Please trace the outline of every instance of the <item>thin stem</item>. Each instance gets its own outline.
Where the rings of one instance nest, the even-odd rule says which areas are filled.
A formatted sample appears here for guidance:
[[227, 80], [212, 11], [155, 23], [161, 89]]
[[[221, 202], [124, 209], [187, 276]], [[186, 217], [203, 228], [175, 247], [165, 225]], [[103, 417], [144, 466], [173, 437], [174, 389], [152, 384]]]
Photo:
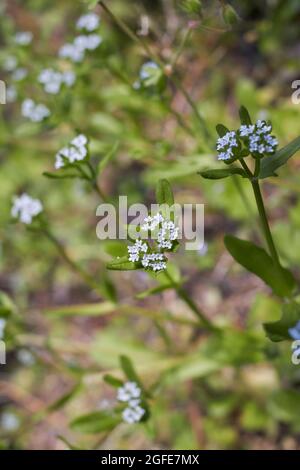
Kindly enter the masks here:
[[260, 219], [261, 225], [270, 254], [276, 266], [280, 267], [279, 257], [275, 246], [269, 225], [261, 192], [259, 184], [259, 180], [257, 178], [260, 168], [260, 161], [256, 160], [254, 173], [253, 175], [243, 158], [239, 159], [241, 164], [248, 176], [252, 186]]
[[191, 28], [188, 28], [185, 32], [177, 50], [171, 62], [173, 68], [174, 67], [175, 67], [182, 53], [187, 42], [191, 36], [193, 31]]
[[107, 198], [106, 196], [101, 189], [98, 184], [97, 177], [97, 175], [92, 165], [88, 160], [87, 163], [87, 167], [89, 168], [91, 175], [90, 181], [94, 189], [100, 197], [104, 202], [107, 202]]
[[49, 229], [45, 227], [41, 227], [42, 232], [53, 244], [56, 248], [63, 259], [69, 265], [73, 271], [78, 273], [82, 278], [91, 288], [96, 290], [99, 294], [103, 295], [102, 294], [101, 290], [98, 284], [93, 277], [77, 264], [69, 255], [62, 244]]
[[200, 321], [207, 329], [211, 331], [215, 331], [217, 329], [216, 328], [212, 323], [204, 314], [193, 301], [182, 287], [176, 283], [176, 282], [168, 271], [165, 271], [165, 275], [170, 282], [180, 298], [185, 302], [194, 313]]
[[269, 225], [266, 213], [262, 196], [258, 180], [253, 178], [251, 182], [254, 193], [259, 214], [261, 222], [262, 227], [268, 247], [271, 256], [276, 266], [280, 266], [279, 258], [273, 239]]
[[[141, 36], [139, 36], [134, 32], [120, 19], [115, 16], [102, 0], [100, 0], [98, 3], [119, 27], [126, 34], [133, 40], [137, 43], [141, 45], [146, 53], [153, 61], [158, 63], [164, 70], [166, 64], [150, 49], [148, 45]], [[180, 91], [183, 95], [190, 106], [202, 129], [204, 137], [208, 139], [212, 139], [211, 138], [210, 134], [205, 122], [193, 100], [189, 93], [185, 88], [177, 77], [174, 74], [168, 78]]]

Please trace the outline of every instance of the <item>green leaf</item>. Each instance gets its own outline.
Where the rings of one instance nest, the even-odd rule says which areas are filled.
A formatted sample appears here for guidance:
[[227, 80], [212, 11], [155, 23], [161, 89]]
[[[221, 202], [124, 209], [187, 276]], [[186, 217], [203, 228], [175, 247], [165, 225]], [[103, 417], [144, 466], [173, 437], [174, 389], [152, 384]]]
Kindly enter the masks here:
[[277, 420], [288, 423], [294, 423], [298, 424], [300, 411], [300, 395], [299, 391], [293, 390], [281, 390], [276, 392], [270, 397], [268, 405], [272, 416], [274, 416]]
[[117, 141], [113, 146], [101, 160], [99, 163], [98, 167], [98, 171], [100, 175], [101, 173], [110, 161], [114, 156], [119, 146], [119, 142]]
[[141, 267], [140, 263], [134, 263], [128, 260], [128, 256], [124, 256], [110, 262], [106, 265], [107, 269], [112, 270], [118, 270], [122, 271], [131, 270], [136, 270], [141, 268]]
[[241, 124], [247, 125], [251, 125], [252, 123], [251, 118], [247, 109], [243, 106], [241, 106], [239, 110], [239, 114], [241, 122]]
[[299, 136], [287, 145], [273, 154], [262, 159], [261, 164], [260, 172], [259, 174], [259, 178], [262, 179], [273, 176], [277, 176], [275, 171], [286, 163], [300, 148], [300, 136]]
[[44, 176], [51, 179], [70, 179], [79, 178], [79, 174], [59, 174], [48, 172], [43, 172], [43, 176]]
[[114, 387], [118, 388], [123, 386], [123, 381], [109, 374], [106, 374], [103, 378], [104, 381], [108, 384]]
[[108, 302], [101, 302], [97, 303], [85, 304], [71, 305], [51, 308], [46, 309], [45, 313], [55, 316], [62, 317], [75, 315], [82, 316], [98, 316], [105, 315], [109, 313], [114, 312], [117, 306], [112, 302], [106, 301]]
[[218, 124], [216, 127], [216, 130], [219, 136], [219, 137], [223, 137], [228, 131], [229, 133], [229, 129], [222, 124]]
[[145, 389], [142, 382], [136, 372], [132, 362], [128, 356], [122, 355], [120, 357], [120, 365], [125, 375], [128, 379], [129, 380], [137, 383], [139, 387], [142, 391], [145, 396], [149, 396], [149, 394]]
[[198, 172], [203, 178], [208, 179], [213, 179], [213, 180], [225, 178], [236, 174], [241, 176], [245, 178], [247, 176], [245, 172], [242, 168], [233, 167], [229, 167], [227, 168], [226, 168], [206, 170]]
[[156, 200], [159, 205], [161, 205], [165, 204], [171, 207], [174, 203], [174, 198], [171, 186], [167, 179], [162, 179], [158, 181], [156, 189]]
[[266, 334], [272, 342], [277, 342], [289, 339], [290, 340], [292, 339], [290, 335], [288, 330], [296, 325], [300, 319], [300, 305], [295, 302], [291, 302], [282, 306], [282, 314], [281, 319], [276, 322], [268, 323], [263, 324]]
[[16, 309], [15, 306], [9, 296], [4, 292], [0, 291], [0, 316], [3, 317], [7, 318], [8, 317], [12, 314], [15, 313]]
[[155, 295], [169, 289], [171, 289], [175, 287], [171, 284], [164, 284], [166, 285], [161, 285], [144, 291], [139, 293], [135, 296], [138, 299], [143, 299], [148, 297], [152, 295]]
[[48, 411], [52, 412], [57, 410], [61, 408], [66, 405], [69, 401], [73, 399], [76, 395], [82, 388], [82, 384], [78, 382], [72, 389], [55, 401], [55, 402], [48, 406]]
[[244, 240], [242, 240], [230, 235], [226, 235], [224, 238], [224, 242], [227, 249], [235, 260], [249, 271], [261, 278], [265, 283], [271, 287], [275, 294], [282, 297], [290, 295], [295, 285], [294, 279], [291, 273], [282, 267], [278, 268], [274, 265], [273, 260], [263, 248], [257, 246], [251, 242]]
[[74, 430], [84, 434], [95, 434], [100, 433], [106, 431], [110, 431], [116, 427], [121, 421], [121, 416], [113, 415], [112, 412], [102, 411], [98, 411], [96, 412], [90, 413], [76, 418], [70, 423], [70, 427]]

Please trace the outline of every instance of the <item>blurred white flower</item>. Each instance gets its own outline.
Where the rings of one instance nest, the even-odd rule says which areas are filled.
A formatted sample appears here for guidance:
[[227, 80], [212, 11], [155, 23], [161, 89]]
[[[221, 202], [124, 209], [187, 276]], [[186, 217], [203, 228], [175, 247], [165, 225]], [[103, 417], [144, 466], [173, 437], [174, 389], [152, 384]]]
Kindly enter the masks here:
[[93, 31], [98, 28], [100, 22], [100, 18], [99, 17], [96, 13], [91, 12], [81, 16], [78, 20], [76, 25], [77, 29], [84, 29], [90, 32]]
[[41, 104], [37, 104], [31, 99], [25, 99], [22, 104], [22, 115], [27, 118], [34, 122], [40, 122], [44, 119], [50, 116], [50, 111], [45, 105]]
[[22, 223], [29, 224], [31, 223], [33, 218], [42, 212], [43, 208], [42, 204], [40, 200], [31, 198], [28, 194], [24, 193], [19, 197], [13, 197], [13, 205], [11, 210], [11, 214], [14, 218], [18, 218]]
[[16, 69], [18, 62], [17, 63], [17, 58], [14, 56], [7, 56], [4, 61], [3, 65], [3, 69], [8, 72], [10, 72]]
[[15, 69], [12, 75], [12, 79], [15, 81], [20, 81], [27, 77], [28, 73], [28, 70], [26, 68], [21, 67], [19, 68]]
[[67, 159], [70, 163], [74, 163], [76, 161], [80, 161], [84, 159], [87, 155], [88, 151], [87, 150], [87, 146], [88, 140], [86, 136], [82, 134], [80, 134], [73, 139], [72, 139], [68, 146], [61, 149], [56, 155], [55, 168], [59, 169], [65, 166], [65, 162], [64, 159]]
[[74, 84], [76, 76], [74, 72], [72, 71], [59, 72], [52, 69], [45, 69], [41, 71], [41, 72], [38, 78], [39, 82], [44, 85], [44, 90], [48, 93], [53, 94], [57, 94], [60, 90], [62, 84], [65, 84], [70, 87]]
[[74, 39], [73, 43], [67, 43], [61, 47], [58, 53], [59, 57], [69, 59], [74, 62], [81, 62], [84, 58], [86, 50], [93, 50], [97, 48], [101, 44], [102, 40], [101, 36], [95, 33], [87, 35], [80, 35]]
[[126, 382], [123, 386], [118, 389], [117, 399], [122, 402], [126, 402], [128, 406], [124, 409], [122, 413], [123, 421], [127, 423], [132, 424], [140, 421], [142, 417], [145, 413], [145, 410], [140, 406], [141, 400], [141, 390], [138, 386], [136, 382]]
[[139, 398], [141, 394], [141, 390], [138, 386], [136, 382], [130, 381], [126, 382], [123, 386], [118, 389], [117, 399], [120, 401], [124, 402], [128, 402], [132, 399]]
[[14, 85], [10, 85], [12, 86], [7, 87], [6, 92], [6, 96], [7, 102], [11, 103], [15, 101], [16, 101], [17, 95], [17, 91]]
[[4, 412], [1, 416], [0, 424], [2, 429], [8, 432], [12, 432], [17, 430], [18, 429], [20, 425], [20, 421], [18, 417], [14, 413], [8, 412]]
[[29, 350], [25, 349], [19, 349], [17, 353], [17, 358], [21, 364], [22, 364], [25, 366], [31, 366], [35, 363], [35, 359], [33, 355]]
[[28, 31], [23, 31], [25, 32], [18, 32], [15, 36], [15, 43], [19, 45], [26, 45], [30, 44], [33, 38], [33, 36], [32, 32]]
[[145, 413], [145, 411], [140, 405], [133, 407], [126, 407], [123, 411], [122, 413], [123, 421], [129, 424], [133, 424], [139, 422]]
[[6, 319], [2, 318], [0, 318], [0, 340], [3, 339], [4, 335], [4, 332], [6, 324]]
[[147, 61], [149, 62], [144, 63], [141, 68], [140, 71], [140, 79], [143, 80], [150, 78], [152, 69], [153, 70], [158, 70], [159, 68], [158, 64], [152, 61]]

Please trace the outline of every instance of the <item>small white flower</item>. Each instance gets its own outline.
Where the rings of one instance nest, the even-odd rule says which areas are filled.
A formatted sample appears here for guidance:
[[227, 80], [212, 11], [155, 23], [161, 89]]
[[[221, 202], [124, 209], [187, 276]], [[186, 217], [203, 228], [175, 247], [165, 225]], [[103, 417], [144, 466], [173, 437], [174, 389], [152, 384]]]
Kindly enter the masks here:
[[128, 246], [129, 260], [129, 261], [134, 262], [138, 262], [140, 258], [140, 254], [142, 253], [146, 253], [148, 251], [148, 247], [146, 243], [139, 239], [137, 239], [136, 241], [135, 239], [135, 244], [131, 246]]
[[33, 38], [33, 36], [32, 32], [28, 31], [23, 31], [25, 32], [18, 32], [15, 36], [15, 43], [19, 45], [26, 45], [30, 44]]
[[87, 35], [80, 35], [74, 39], [73, 43], [69, 43], [62, 46], [59, 51], [59, 57], [69, 59], [74, 62], [81, 62], [84, 58], [86, 50], [94, 50], [101, 44], [102, 40], [101, 36], [95, 33]]
[[271, 135], [272, 130], [272, 126], [261, 120], [257, 120], [254, 125], [244, 125], [240, 126], [239, 130], [239, 134], [243, 139], [245, 144], [248, 148], [251, 153], [259, 154], [261, 155], [274, 153], [278, 144], [277, 139]]
[[63, 72], [63, 73], [56, 71], [52, 69], [45, 69], [41, 71], [41, 72], [38, 78], [39, 82], [44, 85], [44, 88], [47, 93], [53, 94], [57, 94], [60, 90], [62, 84], [66, 84], [68, 86], [72, 86], [75, 81], [75, 76], [74, 72], [70, 71]]
[[34, 199], [25, 193], [24, 193], [19, 197], [14, 197], [13, 202], [12, 210], [11, 211], [11, 215], [15, 218], [19, 218], [20, 221], [26, 224], [30, 224], [33, 218], [42, 212], [43, 208], [42, 204], [39, 199]]
[[224, 136], [219, 138], [217, 141], [218, 160], [226, 160], [231, 159], [234, 155], [234, 148], [238, 147], [238, 145], [237, 136], [235, 131], [228, 131]]
[[72, 61], [76, 63], [82, 61], [84, 57], [84, 51], [75, 46], [73, 43], [67, 43], [60, 48], [58, 53], [59, 57], [66, 59], [70, 59]]
[[9, 412], [4, 412], [1, 416], [1, 421], [0, 419], [1, 427], [2, 429], [8, 432], [12, 432], [17, 430], [18, 429], [20, 425], [20, 421], [18, 417], [13, 413]]
[[151, 70], [158, 70], [159, 68], [158, 64], [152, 61], [147, 61], [149, 62], [144, 63], [141, 68], [140, 71], [140, 79], [143, 80], [150, 78], [151, 74]]
[[71, 163], [82, 160], [86, 157], [88, 152], [87, 147], [88, 140], [86, 136], [82, 134], [80, 134], [71, 140], [68, 146], [61, 149], [56, 155], [55, 168], [59, 169], [65, 166], [65, 162], [64, 159], [67, 159]]
[[154, 272], [159, 271], [165, 270], [166, 268], [166, 260], [165, 256], [161, 253], [152, 253], [148, 254], [145, 254], [142, 259], [141, 261], [144, 268], [147, 268], [153, 270]]
[[46, 118], [50, 116], [50, 111], [45, 105], [41, 104], [37, 104], [31, 99], [25, 99], [22, 104], [22, 115], [27, 118], [34, 122], [40, 122]]
[[17, 358], [21, 364], [22, 364], [25, 366], [30, 366], [34, 364], [35, 363], [35, 359], [32, 353], [28, 350], [24, 349], [20, 349], [17, 353]]
[[27, 77], [28, 73], [27, 69], [22, 67], [15, 69], [12, 75], [12, 79], [15, 81], [22, 81], [23, 79]]
[[85, 14], [80, 17], [77, 22], [76, 27], [81, 30], [84, 29], [90, 32], [93, 31], [98, 28], [100, 22], [100, 18], [99, 17], [96, 13], [91, 12], [86, 14]]
[[6, 90], [6, 98], [9, 103], [16, 101], [17, 95], [17, 91], [14, 85], [10, 85]]
[[118, 389], [117, 399], [122, 402], [129, 402], [130, 400], [139, 398], [141, 395], [141, 390], [138, 386], [136, 382], [135, 382], [129, 381], [131, 382], [126, 382], [123, 386]]
[[6, 324], [6, 319], [2, 318], [0, 318], [0, 340], [3, 339], [4, 335], [4, 332]]
[[145, 413], [145, 411], [142, 407], [138, 406], [134, 408], [128, 407], [123, 410], [122, 415], [123, 421], [129, 424], [133, 424], [139, 422]]

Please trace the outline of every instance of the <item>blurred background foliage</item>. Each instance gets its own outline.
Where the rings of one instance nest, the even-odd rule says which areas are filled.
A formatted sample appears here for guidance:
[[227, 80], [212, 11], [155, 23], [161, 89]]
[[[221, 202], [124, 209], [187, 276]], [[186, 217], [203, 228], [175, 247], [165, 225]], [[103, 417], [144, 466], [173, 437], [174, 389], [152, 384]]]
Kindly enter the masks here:
[[[236, 265], [224, 249], [223, 234], [230, 232], [256, 239], [257, 222], [253, 198], [247, 182], [228, 179], [210, 182], [196, 174], [214, 160], [215, 126], [219, 121], [236, 128], [238, 107], [243, 103], [254, 117], [271, 119], [281, 147], [300, 134], [299, 107], [291, 101], [292, 81], [299, 78], [299, 32], [300, 4], [298, 0], [232, 1], [228, 1], [166, 0], [115, 0], [106, 2], [116, 17], [128, 25], [162, 62], [161, 75], [143, 87], [135, 87], [142, 65], [151, 59], [139, 41], [129, 37], [95, 1], [47, 0], [1, 0], [0, 51], [1, 77], [16, 96], [1, 107], [0, 136], [0, 264], [0, 316], [6, 318], [5, 339], [8, 349], [7, 364], [0, 366], [0, 447], [5, 448], [62, 449], [68, 447], [122, 449], [256, 449], [300, 449], [299, 413], [300, 409], [300, 368], [291, 363], [290, 344], [273, 344], [265, 338], [261, 323], [279, 318], [279, 304], [265, 285]], [[109, 201], [117, 204], [119, 195], [128, 195], [128, 202], [153, 203], [155, 184], [159, 178], [169, 178], [178, 203], [205, 203], [205, 247], [197, 252], [179, 251], [173, 258], [173, 272], [182, 278], [190, 295], [225, 332], [221, 337], [206, 336], [193, 319], [191, 313], [171, 289], [154, 295], [137, 295], [158, 285], [159, 281], [142, 273], [106, 273], [105, 264], [116, 251], [118, 243], [97, 240], [95, 230], [97, 222], [96, 209], [101, 200], [82, 181], [46, 179], [42, 174], [53, 169], [55, 154], [78, 129], [90, 137], [92, 158], [101, 159], [117, 142], [119, 147], [99, 178], [99, 185]], [[151, 406], [151, 420], [145, 425], [120, 425], [91, 437], [69, 427], [69, 423], [78, 415], [114, 407], [115, 393], [102, 379], [107, 370], [120, 377], [119, 357], [122, 353], [130, 357], [142, 379], [155, 390]], [[299, 275], [299, 159], [295, 156], [281, 172], [263, 186], [275, 239], [283, 260]], [[90, 289], [62, 260], [50, 242], [12, 222], [10, 214], [12, 196], [25, 191], [42, 200], [54, 232], [65, 246], [70, 256], [93, 274], [102, 295]], [[79, 64], [69, 64], [56, 57], [60, 46], [74, 37], [77, 18], [91, 7], [101, 16], [100, 33], [104, 42]], [[49, 67], [75, 70], [77, 79], [73, 87], [53, 96], [45, 93], [37, 78], [42, 69]], [[52, 117], [45, 123], [32, 123], [21, 115], [21, 103], [28, 97], [48, 105]], [[17, 58], [19, 68], [25, 68], [28, 75], [19, 81], [4, 66], [10, 56]], [[14, 37], [18, 31], [32, 31], [34, 39], [27, 48], [15, 44]], [[203, 133], [202, 119], [206, 124], [210, 138]], [[185, 98], [187, 90], [195, 109]]]

